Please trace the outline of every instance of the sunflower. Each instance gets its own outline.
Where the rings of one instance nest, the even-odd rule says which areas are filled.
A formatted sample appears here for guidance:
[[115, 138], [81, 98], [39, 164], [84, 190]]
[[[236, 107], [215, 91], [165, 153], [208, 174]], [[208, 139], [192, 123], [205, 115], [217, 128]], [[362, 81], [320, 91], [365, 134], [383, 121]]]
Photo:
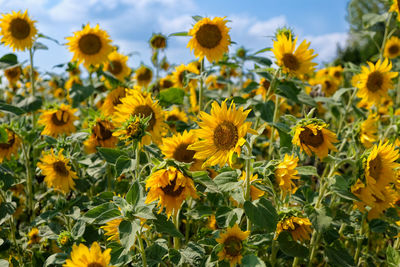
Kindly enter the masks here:
[[17, 156], [18, 154], [18, 149], [22, 143], [21, 140], [15, 132], [10, 129], [6, 129], [6, 131], [8, 135], [8, 139], [6, 143], [0, 143], [0, 163], [5, 159], [10, 160], [13, 154]]
[[65, 89], [67, 89], [67, 90], [72, 88], [74, 84], [78, 85], [82, 85], [82, 81], [80, 77], [73, 75], [75, 76], [70, 76], [68, 80], [66, 81], [64, 85]]
[[343, 76], [343, 67], [339, 65], [339, 66], [330, 67], [328, 68], [329, 72], [329, 76], [330, 76], [338, 80], [340, 84], [341, 80], [342, 82]]
[[399, 56], [400, 54], [400, 40], [398, 37], [394, 36], [393, 36], [388, 40], [386, 41], [384, 51], [384, 57], [386, 57], [392, 59], [393, 59]]
[[393, 2], [389, 10], [389, 12], [396, 12], [397, 14], [397, 20], [399, 20], [400, 22], [400, 4], [399, 0], [393, 0]]
[[99, 227], [105, 231], [105, 235], [108, 236], [107, 241], [119, 241], [119, 227], [120, 223], [124, 220], [121, 218], [117, 218], [119, 219], [114, 219], [106, 223], [106, 225]]
[[112, 249], [107, 249], [102, 253], [100, 246], [96, 241], [91, 245], [90, 249], [82, 243], [78, 246], [74, 244], [72, 248], [72, 251], [70, 255], [71, 259], [67, 259], [65, 264], [63, 264], [63, 267], [104, 267], [111, 266], [109, 264], [111, 257], [110, 253]]
[[360, 138], [361, 143], [363, 144], [365, 148], [369, 148], [372, 147], [373, 143], [377, 141], [378, 140], [377, 133], [378, 129], [377, 124], [380, 116], [375, 113], [371, 113], [365, 121], [361, 123]]
[[298, 172], [296, 169], [299, 158], [292, 155], [285, 154], [284, 158], [277, 166], [275, 170], [275, 175], [276, 181], [279, 186], [284, 194], [290, 193], [294, 194], [296, 192], [297, 188], [293, 181], [295, 179], [299, 179]]
[[265, 100], [266, 99], [268, 90], [270, 86], [270, 81], [264, 78], [261, 78], [259, 83], [259, 87], [255, 90], [255, 94], [257, 95], [261, 95], [263, 100]]
[[63, 149], [59, 151], [58, 155], [54, 154], [53, 148], [50, 153], [42, 152], [41, 162], [38, 162], [37, 165], [41, 170], [42, 174], [45, 176], [44, 180], [48, 187], [54, 187], [54, 189], [60, 191], [66, 195], [71, 189], [75, 189], [75, 182], [72, 180], [78, 178], [75, 172], [70, 169], [72, 168], [68, 165], [69, 159], [65, 158], [62, 153]]
[[100, 109], [105, 116], [112, 116], [115, 111], [115, 107], [123, 102], [120, 101], [126, 96], [126, 89], [123, 87], [119, 87], [115, 89], [114, 89], [108, 93], [105, 99], [103, 104]]
[[114, 49], [111, 44], [111, 41], [107, 32], [99, 28], [98, 24], [92, 29], [88, 23], [82, 30], [74, 32], [74, 36], [65, 38], [70, 42], [67, 43], [69, 51], [73, 53], [73, 57], [72, 61], [83, 62], [86, 67], [89, 67], [90, 65], [97, 66], [108, 61], [108, 56]]
[[166, 117], [165, 120], [173, 132], [176, 132], [176, 124], [179, 120], [180, 121], [187, 123], [188, 122], [188, 118], [185, 112], [180, 110], [178, 107], [174, 107], [171, 111], [167, 111], [165, 114]]
[[316, 54], [313, 55], [314, 51], [313, 49], [308, 49], [311, 43], [307, 43], [305, 40], [295, 49], [297, 40], [297, 36], [294, 41], [290, 35], [281, 34], [277, 36], [277, 41], [274, 40], [272, 52], [273, 52], [277, 61], [278, 66], [282, 67], [283, 72], [289, 74], [302, 78], [303, 76], [312, 72], [317, 64], [310, 61], [318, 55]]
[[88, 140], [87, 139], [84, 143], [87, 153], [95, 153], [96, 151], [96, 147], [106, 147], [111, 148], [115, 147], [118, 142], [118, 138], [114, 136], [113, 135], [113, 131], [115, 127], [111, 121], [107, 119], [102, 119], [98, 118], [95, 125], [91, 128], [91, 134]]
[[388, 95], [387, 91], [393, 87], [392, 79], [398, 76], [398, 72], [389, 72], [392, 68], [392, 64], [387, 58], [382, 62], [380, 59], [375, 65], [367, 61], [369, 68], [362, 66], [362, 72], [355, 81], [355, 85], [359, 90], [357, 96], [368, 102], [372, 102], [376, 104], [380, 103], [382, 97], [387, 97]]
[[225, 83], [221, 83], [217, 76], [215, 75], [210, 75], [206, 78], [205, 82], [209, 90], [215, 90], [224, 89], [226, 85]]
[[303, 242], [310, 239], [311, 230], [310, 226], [312, 225], [308, 218], [304, 218], [293, 216], [289, 216], [291, 217], [287, 217], [282, 220], [278, 222], [275, 237], [276, 240], [277, 238], [281, 232], [285, 231], [290, 233], [293, 239], [294, 240]]
[[44, 135], [48, 135], [56, 138], [59, 135], [64, 133], [64, 134], [68, 135], [76, 131], [76, 129], [73, 122], [79, 118], [73, 115], [78, 109], [72, 109], [70, 105], [61, 104], [61, 106], [57, 108], [46, 111], [42, 110], [42, 114], [39, 118], [38, 123], [45, 126], [41, 134]]
[[131, 69], [127, 66], [128, 56], [123, 55], [117, 52], [118, 51], [114, 51], [108, 55], [108, 62], [106, 62], [105, 67], [104, 69], [109, 72], [117, 78], [117, 79], [122, 80], [127, 77], [128, 77], [131, 72]]
[[235, 151], [240, 156], [240, 147], [246, 142], [245, 137], [250, 130], [251, 122], [245, 122], [247, 116], [251, 110], [244, 111], [242, 107], [236, 110], [236, 105], [232, 101], [228, 110], [225, 99], [220, 106], [215, 100], [212, 104], [211, 115], [204, 112], [200, 112], [199, 119], [203, 121], [197, 123], [201, 129], [196, 130], [196, 134], [201, 140], [189, 146], [188, 148], [196, 151], [194, 158], [199, 159], [208, 159], [203, 163], [203, 167], [209, 166], [213, 166], [218, 164], [222, 167], [232, 156]]
[[151, 69], [143, 65], [142, 64], [135, 72], [135, 78], [134, 78], [139, 86], [147, 87], [151, 81], [153, 76], [153, 73]]
[[28, 234], [29, 239], [28, 244], [28, 246], [35, 244], [38, 244], [39, 243], [41, 238], [40, 237], [38, 228], [34, 227], [35, 228], [32, 228], [30, 232]]
[[165, 206], [168, 218], [173, 214], [175, 215], [180, 208], [183, 201], [188, 197], [197, 198], [196, 191], [193, 180], [185, 175], [174, 167], [170, 167], [167, 169], [163, 169], [159, 170], [152, 174], [146, 182], [146, 190], [150, 189], [146, 198], [145, 203], [148, 204], [154, 201], [158, 200], [158, 206], [162, 206], [158, 213], [161, 213]]
[[231, 267], [238, 265], [236, 264], [241, 264], [243, 248], [243, 241], [247, 239], [250, 234], [250, 231], [242, 231], [236, 223], [233, 227], [228, 227], [225, 233], [220, 233], [219, 238], [216, 239], [217, 242], [223, 246], [222, 250], [218, 253], [219, 261], [226, 260], [229, 262]]
[[[250, 192], [251, 200], [253, 201], [258, 199], [264, 195], [264, 191], [261, 190], [256, 187], [257, 186], [251, 185], [250, 188]], [[250, 182], [254, 184], [255, 183], [259, 183], [261, 182], [257, 181], [258, 179], [258, 174], [252, 174], [250, 177]], [[245, 181], [246, 177], [246, 173], [244, 170], [241, 175], [240, 180]]]
[[66, 94], [64, 89], [62, 88], [58, 88], [53, 91], [53, 96], [58, 99], [61, 100], [65, 99], [66, 98]]
[[190, 111], [193, 113], [197, 113], [199, 110], [199, 106], [197, 100], [198, 98], [195, 87], [194, 86], [190, 86], [190, 94], [189, 98], [190, 104]]
[[143, 137], [142, 142], [146, 145], [150, 144], [151, 139], [154, 143], [158, 143], [161, 141], [161, 137], [167, 127], [167, 126], [164, 122], [164, 114], [161, 107], [159, 106], [158, 101], [153, 101], [150, 94], [145, 97], [139, 92], [135, 90], [130, 90], [125, 98], [121, 99], [122, 103], [115, 108], [116, 112], [114, 114], [113, 120], [117, 123], [122, 124], [126, 121], [132, 116], [140, 116], [147, 117], [151, 116], [148, 126], [146, 130], [151, 134]]
[[219, 61], [223, 57], [224, 53], [228, 52], [231, 40], [229, 34], [229, 28], [226, 26], [227, 20], [224, 19], [227, 17], [216, 17], [212, 19], [205, 17], [200, 20], [189, 30], [188, 35], [192, 37], [188, 43], [187, 47], [194, 51], [194, 55], [200, 59], [201, 61], [205, 56], [209, 62]]
[[141, 144], [142, 138], [146, 136], [146, 129], [148, 128], [149, 124], [148, 122], [149, 118], [141, 118], [137, 116], [133, 116], [131, 115], [128, 120], [124, 122], [120, 128], [113, 133], [113, 136], [118, 137], [120, 140], [125, 142], [125, 145], [128, 145], [132, 143], [136, 146], [138, 143], [140, 147], [141, 146], [143, 145]]
[[366, 186], [359, 178], [354, 185], [351, 186], [351, 192], [362, 201], [355, 201], [354, 204], [360, 211], [364, 212], [365, 210], [365, 206], [367, 205], [371, 207], [374, 205], [375, 199], [372, 194], [371, 192]]
[[338, 142], [336, 134], [325, 128], [329, 125], [324, 123], [317, 121], [319, 122], [305, 122], [305, 124], [300, 123], [296, 125], [295, 130], [294, 136], [292, 140], [292, 143], [300, 147], [307, 155], [311, 156], [313, 152], [321, 159], [325, 158], [328, 154], [329, 150], [338, 151], [332, 143]]
[[10, 85], [12, 85], [16, 84], [20, 77], [22, 72], [21, 68], [18, 64], [17, 66], [13, 66], [8, 68], [4, 70], [4, 74], [8, 81]]
[[381, 191], [382, 195], [383, 196], [372, 195], [375, 199], [371, 209], [368, 212], [368, 220], [370, 220], [375, 219], [380, 217], [384, 211], [391, 207], [394, 207], [394, 203], [395, 205], [397, 198], [398, 200], [398, 193], [393, 189], [388, 186]]
[[194, 171], [201, 170], [201, 161], [194, 158], [195, 151], [188, 149], [188, 146], [196, 142], [197, 138], [193, 130], [189, 131], [190, 132], [185, 131], [181, 134], [182, 133], [178, 133], [171, 137], [162, 139], [162, 144], [160, 147], [161, 151], [166, 158], [177, 160], [177, 161], [187, 163], [193, 163], [191, 166], [191, 170]]
[[395, 183], [397, 177], [395, 169], [400, 167], [400, 164], [395, 162], [399, 157], [399, 152], [395, 148], [395, 146], [387, 142], [383, 145], [381, 141], [378, 146], [374, 145], [371, 152], [370, 152], [365, 164], [365, 172], [366, 184], [369, 189], [373, 194], [381, 199], [384, 199], [384, 196], [382, 192], [390, 183]]
[[197, 81], [193, 79], [190, 80], [185, 76], [190, 73], [199, 74], [200, 74], [199, 70], [197, 69], [195, 65], [191, 64], [186, 65], [182, 64], [180, 66], [176, 67], [174, 72], [172, 74], [172, 80], [174, 84], [174, 87], [186, 89], [188, 85], [195, 86]]
[[161, 90], [170, 88], [174, 86], [174, 83], [172, 77], [173, 76], [169, 76], [169, 75], [165, 77], [161, 79], [160, 79], [159, 83], [160, 87]]
[[322, 76], [318, 77], [318, 76], [314, 79], [310, 79], [309, 81], [310, 85], [319, 85], [321, 86], [321, 90], [325, 93], [325, 96], [331, 96], [336, 92], [339, 87], [339, 85], [338, 80], [337, 80], [330, 76]]
[[0, 25], [2, 38], [1, 40], [4, 44], [13, 48], [13, 51], [18, 50], [23, 51], [23, 50], [32, 48], [36, 37], [37, 31], [35, 25], [35, 21], [30, 19], [26, 10], [23, 14], [21, 11], [15, 12], [13, 10], [11, 14], [4, 14], [0, 20]]
[[218, 228], [215, 215], [213, 213], [208, 219], [207, 224], [208, 228], [212, 230], [216, 230]]
[[165, 49], [167, 45], [167, 37], [161, 34], [153, 34], [149, 42], [152, 49]]

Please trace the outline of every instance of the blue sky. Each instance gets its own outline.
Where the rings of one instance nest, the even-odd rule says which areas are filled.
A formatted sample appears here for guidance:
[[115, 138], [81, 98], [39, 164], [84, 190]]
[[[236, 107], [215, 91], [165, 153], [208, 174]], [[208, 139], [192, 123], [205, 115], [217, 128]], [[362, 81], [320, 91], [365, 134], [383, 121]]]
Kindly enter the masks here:
[[[131, 57], [129, 63], [130, 67], [137, 67], [141, 62], [149, 63], [150, 49], [147, 43], [153, 32], [160, 32], [167, 35], [174, 32], [184, 31], [190, 29], [193, 22], [191, 15], [211, 16], [226, 16], [231, 21], [228, 25], [231, 29], [231, 37], [238, 45], [231, 45], [231, 50], [235, 50], [238, 46], [244, 46], [252, 51], [256, 51], [265, 47], [271, 46], [270, 37], [278, 26], [291, 26], [299, 36], [299, 40], [305, 39], [311, 42], [311, 47], [319, 54], [317, 62], [327, 62], [335, 56], [337, 44], [344, 45], [347, 37], [348, 24], [345, 20], [347, 0], [197, 0], [59, 0], [0, 0], [0, 13], [7, 13], [13, 10], [28, 10], [30, 16], [37, 21], [36, 25], [40, 32], [57, 40], [62, 43], [66, 42], [64, 38], [72, 35], [72, 32], [80, 29], [82, 25], [89, 22], [93, 25], [98, 24], [108, 32], [115, 44], [119, 46], [122, 53], [139, 52]], [[65, 46], [58, 45], [48, 40], [40, 40], [50, 48], [45, 51], [38, 51], [35, 57], [35, 65], [39, 67], [41, 71], [57, 71], [53, 66], [70, 60], [72, 56]], [[187, 47], [188, 37], [174, 37], [168, 40], [168, 48], [165, 53], [171, 62], [177, 64], [186, 63], [194, 58]], [[13, 51], [0, 45], [0, 56]], [[18, 53], [19, 61], [28, 59], [26, 53]]]

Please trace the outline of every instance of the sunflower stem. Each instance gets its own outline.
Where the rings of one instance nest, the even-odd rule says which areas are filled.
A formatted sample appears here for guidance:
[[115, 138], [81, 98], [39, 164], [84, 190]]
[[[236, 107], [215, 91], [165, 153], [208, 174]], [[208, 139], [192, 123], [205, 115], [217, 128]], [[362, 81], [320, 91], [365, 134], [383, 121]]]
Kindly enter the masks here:
[[[273, 159], [272, 155], [274, 147], [273, 143], [274, 141], [275, 134], [275, 130], [272, 126], [271, 132], [270, 139], [269, 151], [268, 154], [270, 157], [270, 159]], [[277, 120], [278, 114], [279, 101], [279, 97], [277, 94], [275, 99], [276, 99], [274, 108], [273, 121], [272, 123], [275, 124]]]
[[201, 64], [200, 76], [200, 80], [199, 97], [199, 104], [198, 102], [199, 108], [199, 115], [202, 110], [203, 106], [202, 103], [203, 103], [204, 79], [203, 75], [204, 69], [204, 59], [202, 59]]
[[140, 166], [140, 151], [139, 144], [136, 144], [135, 155], [136, 164], [135, 168], [135, 172], [136, 180], [140, 179], [139, 178], [139, 176], [140, 170], [139, 172]]
[[[351, 105], [355, 96], [356, 96], [357, 91], [356, 87], [350, 96], [349, 100], [346, 106], [343, 116], [339, 122], [337, 133], [340, 134], [342, 129], [343, 123], [346, 119], [347, 114], [349, 111]], [[345, 142], [343, 142], [340, 148], [339, 150], [340, 152], [343, 147], [342, 146], [343, 146]]]
[[297, 267], [299, 262], [299, 258], [297, 257], [295, 257], [293, 261], [292, 267]]
[[[251, 159], [252, 153], [252, 149], [251, 145], [247, 142], [246, 143], [247, 151], [247, 155], [245, 169], [246, 173], [245, 182], [245, 200], [247, 201], [251, 201], [251, 185], [250, 180], [252, 173], [252, 163]], [[251, 222], [247, 216], [247, 230], [250, 231], [251, 227]]]
[[367, 214], [368, 213], [364, 213], [363, 216], [360, 229], [359, 228], [359, 233], [360, 235], [357, 240], [357, 246], [354, 258], [354, 263], [355, 261], [356, 266], [359, 266], [360, 255], [362, 242], [364, 233], [364, 229], [365, 229], [364, 225], [366, 220]]
[[270, 259], [271, 266], [274, 267], [276, 263], [276, 257], [278, 250], [277, 241], [275, 240], [273, 240], [272, 243]]
[[146, 255], [144, 247], [143, 241], [141, 237], [141, 233], [139, 231], [137, 234], [139, 244], [140, 252], [142, 257], [142, 261], [143, 267], [147, 267], [147, 262]]
[[29, 147], [27, 148], [25, 143], [23, 143], [22, 148], [25, 160], [26, 172], [27, 193], [28, 203], [28, 214], [31, 222], [34, 218], [33, 205], [33, 188], [32, 184], [33, 176], [30, 165], [30, 158], [28, 154], [29, 150]]
[[[180, 210], [179, 210], [175, 213], [177, 214], [172, 214], [173, 220], [173, 222], [177, 230], [179, 231], [179, 214]], [[180, 238], [178, 237], [174, 237], [173, 239], [174, 245], [174, 249], [179, 250], [181, 245], [180, 242]]]

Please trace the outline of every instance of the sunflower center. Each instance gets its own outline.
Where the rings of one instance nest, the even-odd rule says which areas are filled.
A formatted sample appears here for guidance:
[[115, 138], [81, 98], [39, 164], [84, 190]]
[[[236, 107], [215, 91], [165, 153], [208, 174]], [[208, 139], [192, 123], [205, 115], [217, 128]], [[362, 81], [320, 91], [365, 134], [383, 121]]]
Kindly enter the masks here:
[[225, 121], [218, 125], [214, 131], [214, 143], [217, 148], [223, 150], [229, 150], [235, 147], [238, 141], [238, 130], [236, 126], [231, 122], [227, 121]]
[[172, 116], [168, 116], [167, 121], [170, 122], [174, 122], [179, 120], [179, 118], [175, 115], [170, 115]]
[[189, 163], [193, 161], [193, 157], [195, 153], [196, 152], [192, 150], [188, 150], [187, 147], [191, 144], [186, 143], [182, 143], [177, 146], [173, 154], [173, 158], [178, 161], [182, 162]]
[[324, 138], [321, 130], [317, 130], [317, 134], [315, 136], [312, 130], [306, 127], [305, 127], [303, 131], [300, 134], [300, 138], [301, 142], [305, 144], [317, 148], [315, 147], [319, 147], [324, 142]]
[[65, 163], [62, 161], [58, 161], [53, 163], [53, 168], [55, 172], [59, 175], [64, 176], [68, 176], [69, 172], [66, 167]]
[[368, 75], [366, 86], [369, 91], [375, 92], [381, 89], [382, 86], [384, 81], [384, 78], [381, 72], [377, 71], [374, 71]]
[[89, 33], [81, 37], [79, 41], [79, 47], [82, 52], [87, 55], [92, 55], [96, 54], [100, 51], [102, 47], [102, 43], [100, 38], [97, 35]]
[[58, 111], [52, 114], [51, 119], [52, 123], [57, 126], [62, 126], [68, 123], [69, 119], [69, 115], [68, 112], [60, 110], [58, 110]]
[[201, 46], [210, 49], [214, 48], [218, 46], [222, 38], [222, 35], [220, 30], [217, 25], [207, 24], [203, 24], [196, 33], [196, 39]]
[[170, 184], [164, 187], [161, 187], [161, 189], [165, 194], [173, 197], [177, 197], [181, 195], [181, 194], [184, 189], [184, 187], [180, 186], [179, 185], [178, 189], [174, 190], [176, 185], [176, 177], [173, 181], [170, 180]]
[[164, 80], [162, 83], [162, 88], [166, 88], [165, 89], [169, 88], [173, 86], [173, 83], [169, 80]]
[[11, 69], [6, 69], [5, 71], [5, 75], [10, 78], [14, 78], [18, 76], [19, 74], [20, 76], [20, 70], [17, 68], [9, 68]]
[[107, 140], [112, 137], [112, 133], [106, 126], [104, 122], [98, 122], [96, 126], [94, 127], [93, 131], [97, 139], [103, 141]]
[[11, 21], [9, 30], [10, 30], [12, 36], [17, 39], [21, 40], [27, 38], [29, 35], [31, 30], [30, 27], [29, 23], [25, 20], [20, 18], [16, 18]]
[[125, 97], [126, 93], [125, 90], [121, 90], [121, 92], [112, 99], [113, 106], [116, 106], [122, 103], [121, 100], [121, 99]]
[[146, 117], [152, 116], [149, 122], [148, 129], [150, 131], [152, 130], [156, 122], [155, 114], [152, 108], [146, 105], [141, 105], [136, 107], [132, 115], [135, 116], [140, 115]]
[[95, 262], [91, 262], [93, 263], [90, 263], [86, 266], [89, 267], [103, 267], [103, 265], [99, 263]]
[[282, 58], [285, 67], [289, 68], [291, 70], [295, 71], [299, 69], [300, 67], [300, 63], [296, 57], [296, 56], [290, 53], [285, 53], [283, 56], [283, 60]]
[[381, 173], [382, 167], [382, 162], [381, 158], [378, 154], [375, 159], [371, 160], [369, 163], [369, 168], [370, 176], [372, 176], [377, 182], [379, 178]]
[[142, 72], [138, 74], [137, 79], [140, 81], [147, 81], [151, 79], [152, 74], [150, 69], [146, 68], [142, 71]]
[[333, 75], [335, 78], [340, 78], [341, 76], [341, 72], [339, 71], [335, 71]]
[[264, 89], [268, 90], [270, 86], [270, 82], [268, 80], [264, 80], [266, 81], [263, 81], [262, 85], [264, 88]]
[[330, 89], [332, 85], [330, 81], [326, 80], [327, 81], [324, 81], [325, 86], [328, 91]]
[[12, 133], [11, 137], [7, 138], [9, 139], [7, 143], [0, 143], [0, 149], [8, 149], [12, 147], [15, 142], [15, 135], [12, 131], [11, 135]]
[[152, 39], [151, 43], [154, 48], [165, 48], [166, 46], [166, 40], [165, 38], [161, 36], [158, 36]]
[[396, 55], [398, 53], [400, 49], [398, 45], [394, 45], [390, 46], [388, 50], [391, 55]]
[[242, 248], [242, 241], [238, 238], [234, 236], [231, 236], [227, 238], [224, 243], [224, 247], [226, 254], [230, 255], [231, 256], [236, 256], [240, 255]]
[[109, 63], [108, 71], [112, 73], [113, 75], [117, 75], [121, 73], [123, 68], [123, 67], [120, 61], [116, 60], [112, 60], [111, 63], [110, 65]]

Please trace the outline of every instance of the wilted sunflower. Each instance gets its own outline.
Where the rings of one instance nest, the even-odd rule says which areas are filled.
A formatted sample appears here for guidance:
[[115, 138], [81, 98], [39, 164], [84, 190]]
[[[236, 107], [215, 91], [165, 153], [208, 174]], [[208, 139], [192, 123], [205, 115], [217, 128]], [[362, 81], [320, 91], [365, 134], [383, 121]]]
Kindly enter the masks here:
[[76, 129], [74, 125], [74, 121], [78, 119], [74, 114], [78, 109], [73, 109], [68, 105], [62, 104], [59, 108], [52, 109], [47, 111], [42, 110], [42, 114], [39, 118], [38, 123], [45, 126], [41, 134], [44, 135], [48, 135], [56, 138], [59, 135], [64, 133], [64, 134], [68, 135], [76, 131]]
[[365, 172], [366, 184], [369, 189], [373, 194], [381, 199], [384, 199], [384, 196], [382, 192], [390, 183], [395, 183], [397, 178], [395, 169], [400, 167], [400, 164], [396, 162], [399, 158], [399, 154], [398, 150], [396, 150], [394, 145], [387, 142], [383, 145], [381, 141], [377, 147], [375, 144], [367, 159], [365, 167]]
[[18, 155], [18, 148], [19, 148], [21, 144], [21, 140], [15, 132], [10, 129], [6, 129], [6, 131], [8, 135], [8, 139], [6, 143], [0, 143], [0, 163], [5, 159], [10, 160], [12, 155]]
[[318, 55], [316, 54], [313, 55], [314, 51], [313, 49], [308, 49], [311, 43], [307, 43], [305, 40], [296, 48], [297, 37], [293, 41], [291, 35], [287, 36], [286, 34], [279, 34], [276, 41], [274, 40], [272, 52], [273, 52], [277, 61], [277, 65], [281, 67], [284, 73], [288, 73], [301, 78], [306, 74], [308, 74], [312, 72], [317, 64], [310, 61]]
[[106, 119], [102, 119], [98, 118], [95, 125], [91, 128], [91, 134], [89, 138], [84, 143], [87, 153], [95, 153], [96, 151], [96, 147], [106, 147], [111, 148], [115, 147], [118, 142], [118, 138], [114, 136], [113, 135], [113, 131], [115, 128], [113, 124], [110, 120]]
[[229, 262], [231, 267], [238, 265], [236, 264], [241, 264], [243, 249], [243, 241], [247, 239], [251, 231], [242, 231], [236, 223], [233, 227], [228, 227], [225, 233], [220, 233], [219, 238], [216, 239], [217, 242], [223, 246], [222, 250], [218, 253], [219, 261], [225, 260]]
[[8, 81], [10, 85], [12, 85], [16, 84], [20, 77], [22, 72], [21, 69], [22, 68], [18, 65], [16, 66], [10, 67], [4, 70], [4, 74]]
[[28, 234], [29, 239], [28, 244], [28, 246], [35, 244], [38, 244], [39, 243], [41, 238], [40, 237], [38, 228], [34, 227], [35, 228], [32, 228], [30, 232]]
[[167, 37], [161, 34], [153, 34], [149, 42], [151, 47], [154, 49], [162, 49], [166, 48], [167, 44]]
[[158, 207], [162, 206], [161, 207], [158, 213], [161, 213], [165, 206], [168, 218], [173, 214], [175, 215], [180, 208], [183, 201], [188, 197], [197, 198], [196, 191], [193, 180], [185, 175], [174, 167], [170, 167], [167, 169], [163, 169], [159, 170], [154, 173], [147, 179], [146, 184], [146, 190], [150, 189], [147, 195], [145, 202], [147, 204], [158, 200]]
[[292, 143], [300, 147], [307, 155], [311, 156], [313, 152], [321, 159], [325, 158], [328, 154], [329, 150], [338, 151], [332, 143], [338, 142], [336, 134], [325, 128], [329, 125], [321, 122], [309, 122], [301, 123], [296, 124], [294, 136], [292, 140]]
[[108, 55], [108, 62], [106, 62], [105, 67], [104, 69], [109, 72], [117, 78], [117, 79], [122, 80], [127, 77], [128, 77], [131, 72], [131, 69], [127, 66], [128, 56], [126, 56], [117, 52], [118, 51], [114, 51]]
[[[258, 199], [263, 196], [265, 192], [257, 188], [256, 186], [252, 185], [250, 187], [250, 192], [251, 200], [253, 201], [257, 199]], [[254, 183], [258, 183], [261, 181], [257, 181], [258, 179], [258, 174], [252, 174], [250, 177], [250, 182], [254, 184]], [[246, 173], [244, 170], [241, 175], [240, 180], [245, 181], [246, 177]]]
[[187, 65], [181, 64], [180, 66], [176, 67], [174, 72], [172, 74], [172, 78], [174, 85], [174, 87], [186, 89], [188, 85], [192, 85], [193, 87], [196, 83], [196, 80], [190, 79], [192, 80], [186, 79], [186, 75], [190, 73], [198, 74], [200, 73], [198, 69], [193, 64], [189, 64]]
[[221, 166], [225, 165], [235, 152], [240, 156], [241, 146], [246, 142], [245, 137], [250, 130], [251, 122], [245, 122], [247, 116], [251, 110], [244, 111], [242, 107], [236, 110], [236, 106], [233, 101], [228, 109], [225, 100], [220, 106], [215, 100], [212, 104], [211, 114], [200, 112], [198, 125], [202, 128], [195, 131], [196, 134], [201, 140], [188, 147], [188, 148], [196, 151], [194, 158], [199, 159], [208, 159], [203, 163], [203, 167], [210, 166], [214, 166], [218, 164]]
[[294, 240], [303, 242], [310, 239], [311, 230], [310, 226], [312, 225], [308, 218], [304, 218], [292, 216], [288, 217], [287, 217], [282, 220], [278, 222], [275, 237], [275, 239], [277, 239], [280, 233], [284, 231], [289, 232]]
[[74, 36], [65, 38], [70, 42], [67, 43], [69, 51], [74, 53], [72, 61], [83, 62], [86, 67], [89, 67], [90, 65], [97, 66], [108, 61], [108, 56], [114, 49], [111, 44], [111, 41], [107, 32], [99, 28], [98, 24], [92, 29], [88, 23], [82, 30], [74, 32]]
[[107, 249], [102, 253], [100, 246], [96, 241], [91, 245], [90, 249], [81, 243], [78, 247], [76, 244], [73, 245], [71, 254], [70, 255], [71, 259], [67, 259], [65, 264], [63, 264], [63, 267], [104, 267], [111, 266], [109, 264], [111, 257], [110, 253], [112, 249]]
[[393, 2], [389, 10], [389, 12], [396, 12], [397, 14], [397, 20], [400, 21], [400, 4], [399, 0], [393, 0]]
[[32, 48], [37, 34], [37, 30], [34, 24], [35, 22], [28, 17], [27, 9], [23, 14], [21, 11], [15, 12], [13, 10], [11, 14], [4, 14], [0, 20], [0, 25], [2, 38], [1, 40], [4, 44], [13, 48], [13, 51], [18, 50], [23, 51], [23, 50]]
[[382, 97], [387, 97], [388, 95], [387, 91], [393, 87], [392, 79], [398, 76], [398, 72], [389, 72], [392, 68], [392, 64], [387, 58], [382, 62], [380, 59], [375, 65], [372, 63], [367, 61], [369, 68], [362, 66], [362, 73], [358, 77], [355, 82], [355, 86], [359, 89], [357, 96], [361, 98], [367, 102], [372, 102], [376, 104], [380, 103]]
[[48, 151], [47, 153], [43, 151], [42, 154], [41, 162], [38, 162], [37, 165], [41, 170], [42, 174], [45, 176], [44, 180], [48, 187], [54, 187], [54, 189], [60, 191], [65, 194], [69, 193], [70, 189], [75, 189], [75, 182], [72, 180], [78, 178], [75, 172], [70, 169], [72, 168], [68, 165], [69, 159], [65, 158], [62, 153], [63, 149], [59, 151], [58, 155], [55, 155], [53, 149], [51, 149], [50, 154]]
[[384, 57], [386, 57], [392, 59], [393, 59], [399, 56], [400, 54], [400, 40], [398, 37], [394, 36], [393, 36], [388, 40], [386, 41], [384, 51]]
[[192, 37], [186, 46], [195, 52], [193, 54], [201, 60], [206, 57], [209, 62], [219, 61], [223, 57], [224, 53], [228, 52], [228, 47], [231, 41], [229, 34], [229, 28], [226, 26], [227, 20], [224, 19], [227, 17], [216, 17], [212, 19], [205, 17], [200, 20], [189, 30], [188, 35]]
[[377, 133], [378, 129], [377, 124], [379, 117], [376, 113], [370, 113], [368, 117], [361, 125], [360, 136], [360, 140], [362, 144], [363, 144], [365, 148], [369, 148], [372, 147], [373, 143], [377, 141], [378, 140]]
[[297, 188], [293, 181], [295, 179], [299, 179], [298, 172], [296, 169], [299, 158], [292, 155], [285, 154], [284, 158], [277, 166], [275, 170], [275, 175], [276, 181], [280, 188], [284, 194], [285, 195], [288, 193], [292, 193], [292, 194], [296, 192]]
[[124, 220], [121, 218], [117, 218], [119, 219], [114, 219], [106, 223], [106, 225], [99, 227], [105, 231], [105, 235], [108, 236], [107, 241], [119, 241], [119, 227], [120, 223]]
[[151, 69], [143, 65], [142, 64], [135, 72], [135, 78], [137, 85], [145, 87], [147, 87], [151, 81], [153, 76], [153, 73]]

